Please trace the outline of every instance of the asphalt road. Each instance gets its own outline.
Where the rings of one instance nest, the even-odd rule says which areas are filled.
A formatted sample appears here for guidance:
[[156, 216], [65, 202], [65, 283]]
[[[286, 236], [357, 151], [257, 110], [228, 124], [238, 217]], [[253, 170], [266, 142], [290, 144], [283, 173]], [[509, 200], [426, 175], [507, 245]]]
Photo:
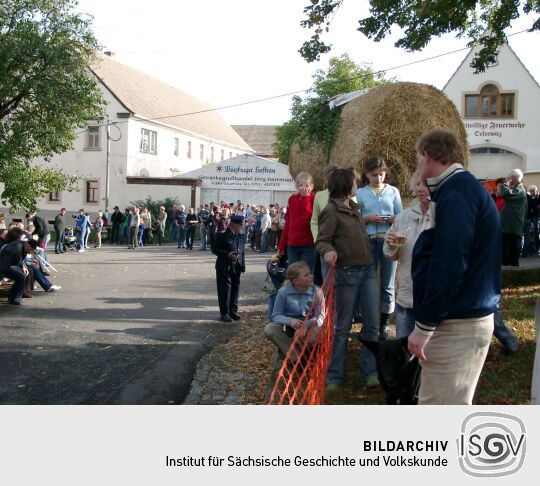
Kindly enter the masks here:
[[[50, 278], [63, 289], [57, 293], [46, 293], [40, 288], [19, 307], [0, 304], [0, 404], [181, 404], [187, 394], [198, 360], [214, 347], [230, 338], [236, 332], [235, 324], [220, 323], [215, 286], [214, 256], [209, 252], [178, 250], [174, 245], [162, 247], [152, 246], [134, 250], [118, 246], [93, 249], [81, 254], [73, 251], [60, 255], [50, 252], [50, 262], [59, 271]], [[266, 275], [264, 264], [269, 256], [247, 252], [247, 272], [242, 276], [240, 307], [261, 304], [265, 298], [262, 289]]]

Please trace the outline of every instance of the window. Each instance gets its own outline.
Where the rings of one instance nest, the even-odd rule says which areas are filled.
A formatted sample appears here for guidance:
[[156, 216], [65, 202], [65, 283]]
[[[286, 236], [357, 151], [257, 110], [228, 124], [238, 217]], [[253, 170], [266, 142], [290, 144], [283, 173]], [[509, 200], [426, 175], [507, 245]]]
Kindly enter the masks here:
[[98, 191], [99, 189], [97, 180], [93, 180], [89, 181], [86, 181], [86, 202], [89, 203], [98, 203]]
[[60, 202], [61, 198], [61, 193], [58, 191], [53, 192], [49, 193], [49, 202]]
[[492, 84], [486, 84], [478, 94], [465, 95], [465, 117], [487, 117], [491, 118], [504, 117], [514, 117], [514, 111], [515, 93], [500, 93], [497, 87]]
[[157, 133], [158, 132], [143, 128], [141, 130], [141, 139], [140, 150], [141, 152], [157, 154]]
[[204, 145], [202, 144], [200, 144], [200, 161], [204, 161]]
[[190, 159], [191, 159], [192, 142], [190, 141], [188, 141], [187, 144], [187, 158]]
[[480, 148], [475, 148], [470, 150], [471, 153], [480, 154], [513, 154], [513, 152], [503, 149], [495, 147], [478, 147]]
[[100, 150], [100, 126], [88, 126], [87, 130], [85, 150]]
[[225, 156], [224, 157], [225, 152], [222, 148], [221, 153], [221, 159], [219, 160], [223, 161]]
[[174, 138], [174, 156], [178, 157], [179, 153], [179, 140], [178, 138]]
[[211, 154], [210, 158], [211, 162], [214, 162], [214, 147], [212, 147], [210, 148]]

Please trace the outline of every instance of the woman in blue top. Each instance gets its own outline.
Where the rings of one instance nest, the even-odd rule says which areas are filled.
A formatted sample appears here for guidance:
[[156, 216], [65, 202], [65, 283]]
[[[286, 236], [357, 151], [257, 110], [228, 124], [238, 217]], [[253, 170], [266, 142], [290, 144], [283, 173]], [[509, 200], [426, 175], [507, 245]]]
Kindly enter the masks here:
[[384, 237], [397, 215], [402, 212], [402, 206], [400, 194], [397, 188], [384, 183], [387, 170], [384, 160], [380, 157], [376, 156], [370, 158], [365, 162], [363, 174], [366, 185], [356, 192], [357, 202], [361, 205], [360, 213], [364, 220], [370, 241], [373, 263], [376, 271], [380, 264], [380, 324], [379, 339], [387, 339], [389, 315], [394, 312], [395, 300], [395, 276], [397, 263], [387, 258], [383, 253]]
[[[276, 347], [272, 372], [266, 391], [266, 402], [269, 398], [283, 361], [292, 343], [295, 332], [301, 332], [308, 336], [309, 340], [313, 345], [323, 322], [325, 311], [324, 298], [318, 287], [313, 284], [313, 277], [309, 266], [303, 260], [289, 265], [287, 272], [288, 283], [280, 288], [277, 294], [271, 317], [272, 321], [265, 326], [264, 332], [266, 336]], [[298, 357], [296, 352], [291, 353], [291, 359], [295, 361]], [[298, 343], [298, 352], [302, 344]]]

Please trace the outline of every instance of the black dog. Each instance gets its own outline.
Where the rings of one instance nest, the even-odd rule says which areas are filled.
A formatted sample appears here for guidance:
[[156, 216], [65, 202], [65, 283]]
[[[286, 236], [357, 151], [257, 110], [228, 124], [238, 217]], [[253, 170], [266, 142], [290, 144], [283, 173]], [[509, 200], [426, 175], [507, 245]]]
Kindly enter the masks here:
[[420, 384], [420, 376], [421, 368], [418, 359], [410, 354], [407, 348], [407, 337], [396, 340], [368, 341], [360, 340], [375, 356], [379, 380], [383, 389], [386, 393], [387, 397], [387, 403], [393, 405], [397, 404], [402, 405], [415, 405], [418, 401], [418, 392]]

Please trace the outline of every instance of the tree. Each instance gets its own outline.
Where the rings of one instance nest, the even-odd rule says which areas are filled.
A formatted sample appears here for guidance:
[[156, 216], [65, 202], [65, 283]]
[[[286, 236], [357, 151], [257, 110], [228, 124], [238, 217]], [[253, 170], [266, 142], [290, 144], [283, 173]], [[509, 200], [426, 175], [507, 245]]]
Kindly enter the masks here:
[[[524, 14], [536, 14], [529, 31], [540, 30], [540, 0], [501, 0], [497, 1], [477, 0], [370, 0], [370, 16], [360, 20], [358, 30], [369, 38], [378, 42], [387, 36], [394, 25], [404, 29], [404, 34], [394, 45], [410, 51], [418, 51], [425, 47], [433, 37], [455, 31], [457, 36], [470, 38], [469, 47], [478, 44], [482, 47], [476, 55], [472, 65], [477, 72], [482, 72], [495, 61], [499, 49], [506, 39], [505, 31], [515, 19]], [[331, 47], [321, 40], [321, 34], [330, 27], [331, 19], [344, 0], [310, 0], [311, 4], [303, 8], [307, 18], [301, 22], [302, 27], [316, 30], [311, 38], [305, 42], [299, 51], [308, 62], [318, 60], [321, 54], [330, 51]]]
[[90, 27], [90, 19], [82, 14], [74, 14], [75, 0], [3, 0], [0, 9], [0, 178], [5, 187], [1, 195], [2, 203], [11, 205], [12, 209], [35, 209], [36, 199], [50, 192], [75, 189], [77, 178], [67, 176], [57, 169], [40, 167], [31, 163], [34, 158], [42, 157], [48, 162], [54, 154], [65, 152], [72, 148], [77, 128], [85, 126], [88, 120], [99, 120], [103, 115], [102, 106], [104, 102], [95, 78], [88, 69], [99, 47]]
[[339, 110], [329, 108], [328, 102], [331, 97], [348, 92], [374, 87], [389, 81], [382, 75], [374, 73], [370, 67], [366, 65], [360, 66], [353, 62], [346, 53], [338, 57], [334, 57], [330, 59], [328, 71], [317, 70], [313, 77], [314, 81], [313, 85], [307, 92], [307, 96], [303, 98], [294, 95], [291, 108], [291, 119], [276, 130], [276, 153], [280, 161], [288, 163], [292, 145], [297, 142], [302, 149], [313, 142], [320, 143], [325, 150], [329, 150], [339, 127]]

